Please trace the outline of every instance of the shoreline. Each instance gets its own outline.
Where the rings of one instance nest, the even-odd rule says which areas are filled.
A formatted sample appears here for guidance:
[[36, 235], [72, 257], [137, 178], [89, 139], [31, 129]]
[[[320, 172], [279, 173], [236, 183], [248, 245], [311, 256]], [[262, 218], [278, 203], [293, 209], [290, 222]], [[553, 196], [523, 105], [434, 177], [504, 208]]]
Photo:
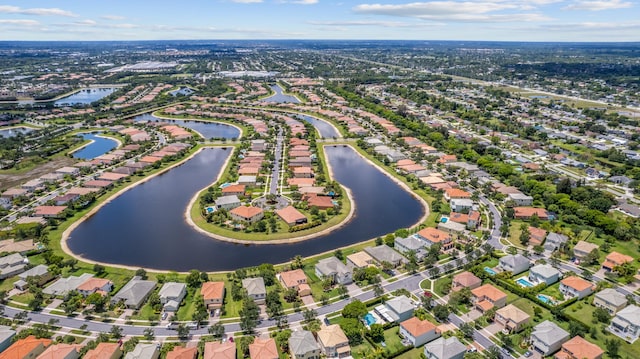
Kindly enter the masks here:
[[[222, 125], [226, 125], [238, 129], [239, 133], [238, 137], [236, 137], [236, 142], [242, 139], [244, 134], [242, 128], [234, 124], [230, 123], [213, 120], [208, 120], [192, 118], [179, 118], [167, 117], [163, 115], [156, 115], [155, 113], [159, 111], [155, 111], [150, 113], [153, 117], [164, 120], [181, 121], [190, 121], [208, 123], [213, 123]], [[199, 132], [195, 130], [188, 128], [192, 131], [199, 135], [203, 139], [208, 142], [208, 139]]]
[[127, 85], [117, 84], [110, 85], [108, 84], [96, 84], [85, 87], [79, 88], [57, 96], [50, 99], [41, 100], [37, 100], [33, 97], [29, 98], [25, 98], [17, 100], [7, 101], [0, 101], [0, 104], [19, 104], [24, 103], [28, 104], [33, 103], [45, 103], [50, 102], [57, 101], [61, 99], [75, 94], [83, 90], [97, 89], [106, 88], [113, 88], [118, 89], [126, 86]]
[[[114, 149], [120, 148], [122, 146], [122, 142], [119, 139], [100, 134], [96, 134], [95, 136], [98, 137], [111, 140], [115, 142], [116, 142], [116, 146]], [[72, 155], [74, 153], [79, 151], [95, 142], [95, 140], [89, 140], [89, 142], [77, 148], [67, 152], [66, 154], [68, 155]], [[94, 132], [79, 132], [76, 134], [91, 134]], [[107, 152], [105, 153], [107, 153], [111, 151], [111, 150]]]

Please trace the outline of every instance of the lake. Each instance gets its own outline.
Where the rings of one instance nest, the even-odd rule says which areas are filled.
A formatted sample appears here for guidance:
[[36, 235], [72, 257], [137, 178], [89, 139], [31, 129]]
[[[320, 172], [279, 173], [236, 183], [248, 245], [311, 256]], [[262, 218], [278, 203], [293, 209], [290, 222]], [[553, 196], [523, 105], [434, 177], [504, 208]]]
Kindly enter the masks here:
[[12, 127], [14, 128], [0, 129], [0, 137], [9, 138], [17, 136], [19, 134], [26, 134], [33, 131], [33, 129], [32, 128], [24, 127]]
[[317, 130], [322, 138], [328, 138], [341, 137], [337, 129], [328, 122], [323, 120], [318, 119], [307, 115], [297, 115], [296, 117], [304, 121], [311, 123]]
[[64, 106], [83, 105], [87, 105], [99, 100], [111, 94], [117, 90], [117, 88], [88, 88], [86, 89], [82, 89], [75, 93], [55, 101], [53, 105], [61, 107]]
[[85, 133], [80, 136], [85, 140], [92, 140], [93, 142], [73, 153], [73, 157], [76, 158], [86, 160], [91, 160], [108, 152], [112, 150], [117, 147], [117, 142], [112, 139], [103, 137], [99, 137], [99, 133]]
[[218, 148], [207, 148], [188, 161], [173, 169], [127, 191], [107, 204], [73, 231], [68, 241], [69, 249], [85, 258], [103, 262], [167, 270], [186, 271], [193, 269], [209, 271], [228, 270], [258, 265], [262, 263], [280, 263], [288, 261], [296, 255], [308, 256], [381, 236], [400, 228], [406, 228], [416, 223], [424, 213], [419, 201], [375, 167], [364, 160], [350, 147], [332, 146], [324, 148], [337, 180], [351, 189], [356, 204], [355, 217], [346, 225], [326, 235], [297, 243], [276, 245], [241, 245], [216, 240], [198, 232], [188, 225], [184, 219], [184, 211], [193, 195], [214, 181], [231, 151]]
[[156, 117], [148, 113], [146, 114], [140, 115], [133, 118], [134, 121], [155, 122], [163, 122], [172, 123], [187, 128], [191, 129], [201, 134], [205, 139], [218, 138], [222, 138], [229, 139], [238, 138], [240, 134], [240, 130], [238, 128], [222, 123], [193, 120], [181, 120], [163, 119]]
[[290, 103], [300, 103], [300, 101], [295, 96], [287, 95], [283, 93], [283, 89], [278, 85], [271, 85], [270, 87], [275, 93], [275, 94], [266, 98], [262, 99], [262, 101], [267, 102]]

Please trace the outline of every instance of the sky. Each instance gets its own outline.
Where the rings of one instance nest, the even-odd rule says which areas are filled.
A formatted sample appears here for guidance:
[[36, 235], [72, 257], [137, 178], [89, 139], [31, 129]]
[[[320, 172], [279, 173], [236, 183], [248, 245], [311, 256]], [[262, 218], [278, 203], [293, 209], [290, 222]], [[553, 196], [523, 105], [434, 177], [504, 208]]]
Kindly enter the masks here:
[[578, 41], [582, 42], [619, 41], [640, 41], [640, 0], [452, 0], [422, 1], [390, 0], [201, 0], [17, 0], [6, 4], [0, 1], [0, 40], [163, 40], [186, 39], [343, 39], [525, 41]]

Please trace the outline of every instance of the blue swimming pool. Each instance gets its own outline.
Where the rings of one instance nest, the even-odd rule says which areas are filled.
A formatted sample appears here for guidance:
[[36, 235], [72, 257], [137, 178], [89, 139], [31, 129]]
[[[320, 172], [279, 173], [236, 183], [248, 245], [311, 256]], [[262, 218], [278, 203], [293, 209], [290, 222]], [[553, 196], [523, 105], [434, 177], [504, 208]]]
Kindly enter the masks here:
[[554, 304], [553, 300], [549, 297], [545, 295], [539, 294], [538, 293], [537, 298], [544, 303], [550, 304]]
[[211, 207], [206, 207], [205, 209], [207, 213], [211, 213], [215, 211], [215, 208]]
[[494, 269], [488, 267], [484, 267], [484, 271], [491, 275], [495, 275], [496, 274], [495, 270], [492, 270]]
[[229, 183], [224, 183], [220, 185], [219, 188], [223, 189], [229, 186], [231, 186], [231, 184]]
[[534, 285], [534, 284], [528, 281], [525, 277], [522, 277], [518, 279], [517, 278], [516, 283], [524, 287], [533, 287]]
[[447, 217], [443, 217], [442, 219], [441, 217], [441, 223], [445, 223], [449, 220], [448, 219]]
[[376, 323], [376, 319], [375, 318], [371, 313], [367, 313], [364, 317], [364, 319], [368, 326], [372, 326], [371, 325]]

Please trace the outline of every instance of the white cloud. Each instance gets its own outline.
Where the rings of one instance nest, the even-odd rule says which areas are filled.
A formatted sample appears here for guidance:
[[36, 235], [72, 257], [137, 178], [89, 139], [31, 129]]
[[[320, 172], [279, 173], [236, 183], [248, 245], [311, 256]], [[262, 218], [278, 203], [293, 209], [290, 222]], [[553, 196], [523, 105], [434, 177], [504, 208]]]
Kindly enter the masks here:
[[316, 4], [320, 1], [318, 0], [294, 0], [289, 2], [296, 4], [308, 5], [315, 4]]
[[25, 26], [37, 26], [41, 24], [37, 21], [33, 20], [19, 19], [0, 19], [0, 24], [16, 25]]
[[0, 5], [0, 13], [17, 14], [28, 15], [53, 16], [78, 17], [74, 13], [64, 10], [57, 8], [32, 8], [24, 9], [16, 6], [6, 5]]
[[261, 3], [264, 1], [262, 0], [231, 0], [232, 2], [237, 3]]
[[579, 0], [570, 5], [568, 5], [562, 9], [569, 10], [576, 10], [597, 11], [626, 8], [630, 8], [634, 5], [630, 2], [624, 2], [620, 0], [605, 0], [585, 1]]
[[124, 20], [125, 18], [124, 16], [112, 15], [104, 15], [100, 17], [103, 19], [116, 21], [120, 20]]
[[93, 26], [97, 25], [97, 22], [93, 20], [87, 19], [85, 20], [75, 21], [74, 24], [84, 26]]

